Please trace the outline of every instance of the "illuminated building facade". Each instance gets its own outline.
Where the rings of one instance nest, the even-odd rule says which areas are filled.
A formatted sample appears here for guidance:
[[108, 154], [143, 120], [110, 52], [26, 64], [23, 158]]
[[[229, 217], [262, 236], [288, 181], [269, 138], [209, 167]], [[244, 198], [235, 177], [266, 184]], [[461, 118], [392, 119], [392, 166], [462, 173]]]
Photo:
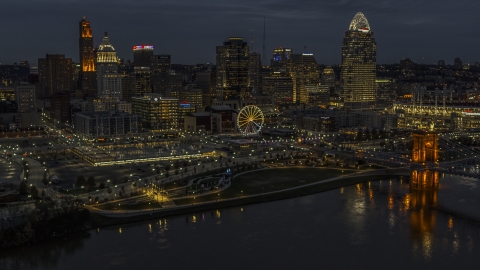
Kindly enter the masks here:
[[275, 48], [273, 52], [273, 58], [271, 62], [271, 66], [272, 72], [288, 72], [289, 62], [290, 64], [292, 53], [293, 55], [293, 51], [291, 48], [287, 48], [279, 47], [280, 48]]
[[16, 85], [15, 88], [15, 99], [17, 103], [17, 112], [21, 113], [26, 112], [35, 112], [36, 110], [36, 101], [35, 94], [36, 90], [35, 85], [31, 84], [27, 85]]
[[308, 104], [308, 87], [318, 85], [320, 77], [318, 65], [312, 53], [304, 53], [302, 54], [291, 54], [291, 61], [288, 69], [294, 83], [293, 96], [293, 103]]
[[260, 54], [256, 52], [252, 52], [249, 56], [249, 85], [252, 90], [252, 93], [260, 93], [261, 91], [261, 58]]
[[121, 112], [109, 113], [111, 112], [84, 112], [80, 113], [76, 113], [74, 117], [74, 127], [76, 134], [86, 138], [93, 139], [118, 136], [130, 134], [136, 134], [141, 132], [141, 117], [137, 115], [132, 115], [127, 113]]
[[97, 83], [98, 95], [108, 95], [116, 97], [122, 97], [122, 77], [119, 71], [118, 61], [117, 55], [115, 49], [111, 44], [108, 37], [108, 33], [105, 32], [103, 40], [98, 49], [97, 54]]
[[175, 98], [165, 98], [158, 94], [146, 94], [142, 97], [131, 97], [132, 105], [132, 111], [133, 113], [141, 116], [143, 128], [155, 132], [160, 132], [176, 130], [179, 124], [179, 100]]
[[151, 56], [150, 63], [150, 69], [152, 74], [168, 74], [171, 69], [171, 55], [161, 54], [163, 55], [155, 55]]
[[137, 67], [150, 67], [151, 59], [153, 55], [154, 46], [153, 45], [141, 44], [143, 45], [139, 45], [133, 46], [134, 60], [134, 66]]
[[376, 72], [376, 44], [373, 33], [367, 20], [363, 14], [359, 11], [354, 17], [351, 23], [348, 31], [346, 31], [342, 46], [342, 63], [341, 74], [342, 96], [345, 107], [357, 109], [366, 108], [370, 108], [375, 105], [376, 97], [376, 88], [375, 84]]
[[212, 101], [216, 98], [216, 72], [198, 72], [196, 78], [196, 82], [197, 88], [202, 90], [202, 110], [204, 110], [207, 106], [212, 105]]
[[291, 77], [288, 73], [277, 71], [270, 75], [263, 77], [262, 82], [262, 93], [273, 97], [275, 105], [287, 104], [291, 104], [293, 101], [293, 96], [294, 86], [293, 81]]
[[80, 62], [81, 69], [80, 78], [80, 83], [83, 94], [89, 96], [95, 96], [97, 91], [96, 92], [97, 84], [97, 77], [95, 66], [95, 58], [93, 42], [92, 30], [89, 22], [84, 17], [79, 23], [79, 40]]
[[251, 95], [249, 84], [249, 47], [246, 42], [244, 42], [242, 37], [231, 37], [220, 46], [216, 46], [217, 84], [217, 96], [225, 99], [229, 99], [237, 97], [245, 98]]
[[334, 71], [332, 67], [331, 66], [327, 66], [322, 72], [321, 78], [321, 82], [323, 85], [327, 85], [329, 87], [333, 87], [335, 86], [335, 82], [336, 80]]
[[439, 149], [438, 142], [438, 134], [433, 132], [418, 132], [413, 134], [412, 162], [418, 163], [422, 163], [438, 162], [438, 153]]
[[65, 58], [65, 55], [53, 54], [47, 54], [45, 58], [38, 58], [39, 82], [38, 97], [41, 98], [45, 97], [49, 97], [57, 93], [65, 91], [69, 91], [73, 90], [73, 85], [74, 85], [72, 68], [73, 66], [71, 58]]

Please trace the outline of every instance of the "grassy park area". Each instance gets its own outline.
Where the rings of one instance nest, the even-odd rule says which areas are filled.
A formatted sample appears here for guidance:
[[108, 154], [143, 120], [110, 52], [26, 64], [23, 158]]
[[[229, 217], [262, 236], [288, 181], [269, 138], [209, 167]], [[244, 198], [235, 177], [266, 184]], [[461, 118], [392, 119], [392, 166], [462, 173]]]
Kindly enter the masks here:
[[122, 211], [129, 210], [146, 210], [151, 209], [162, 208], [162, 206], [157, 202], [153, 200], [149, 201], [147, 201], [133, 204], [129, 204], [124, 202], [117, 202], [107, 203], [95, 206], [97, 208], [103, 210], [124, 210]]
[[296, 167], [292, 168], [280, 168], [254, 171], [242, 174], [234, 178], [230, 187], [223, 191], [213, 194], [193, 198], [179, 199], [173, 201], [178, 205], [196, 203], [206, 201], [210, 201], [218, 199], [224, 199], [250, 195], [254, 195], [262, 193], [276, 191], [305, 185], [343, 175], [347, 175], [356, 171], [354, 170], [348, 170], [325, 168]]

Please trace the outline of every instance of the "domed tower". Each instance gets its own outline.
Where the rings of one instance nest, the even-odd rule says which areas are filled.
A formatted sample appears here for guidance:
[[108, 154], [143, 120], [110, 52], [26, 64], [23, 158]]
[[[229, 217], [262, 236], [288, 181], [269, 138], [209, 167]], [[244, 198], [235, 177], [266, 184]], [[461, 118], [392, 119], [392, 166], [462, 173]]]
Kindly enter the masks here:
[[121, 75], [119, 72], [118, 60], [117, 55], [115, 49], [111, 44], [109, 40], [108, 34], [109, 33], [105, 32], [104, 37], [97, 51], [97, 72], [98, 82], [97, 80], [98, 95], [108, 95], [116, 97], [121, 97]]
[[341, 75], [342, 97], [345, 107], [355, 109], [371, 108], [375, 106], [376, 98], [376, 44], [373, 33], [367, 20], [363, 13], [358, 12], [350, 23], [349, 30], [345, 32], [345, 36], [343, 40], [342, 49], [342, 62]]

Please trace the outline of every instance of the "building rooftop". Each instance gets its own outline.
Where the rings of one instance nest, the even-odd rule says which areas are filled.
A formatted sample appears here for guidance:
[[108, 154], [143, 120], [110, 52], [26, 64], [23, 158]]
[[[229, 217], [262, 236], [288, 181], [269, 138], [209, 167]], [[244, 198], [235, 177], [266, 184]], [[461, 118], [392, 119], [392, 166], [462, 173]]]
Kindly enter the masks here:
[[228, 105], [211, 105], [213, 106], [209, 106], [214, 110], [220, 111], [225, 110], [231, 110], [231, 107]]

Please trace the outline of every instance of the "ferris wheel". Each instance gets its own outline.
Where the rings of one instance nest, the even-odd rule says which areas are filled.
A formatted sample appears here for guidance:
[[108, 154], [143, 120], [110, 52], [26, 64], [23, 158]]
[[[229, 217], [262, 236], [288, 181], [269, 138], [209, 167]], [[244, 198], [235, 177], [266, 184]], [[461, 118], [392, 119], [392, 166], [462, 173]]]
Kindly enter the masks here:
[[240, 132], [245, 136], [253, 135], [257, 135], [260, 131], [264, 123], [264, 116], [262, 111], [257, 106], [249, 105], [242, 108], [237, 117], [237, 125]]

